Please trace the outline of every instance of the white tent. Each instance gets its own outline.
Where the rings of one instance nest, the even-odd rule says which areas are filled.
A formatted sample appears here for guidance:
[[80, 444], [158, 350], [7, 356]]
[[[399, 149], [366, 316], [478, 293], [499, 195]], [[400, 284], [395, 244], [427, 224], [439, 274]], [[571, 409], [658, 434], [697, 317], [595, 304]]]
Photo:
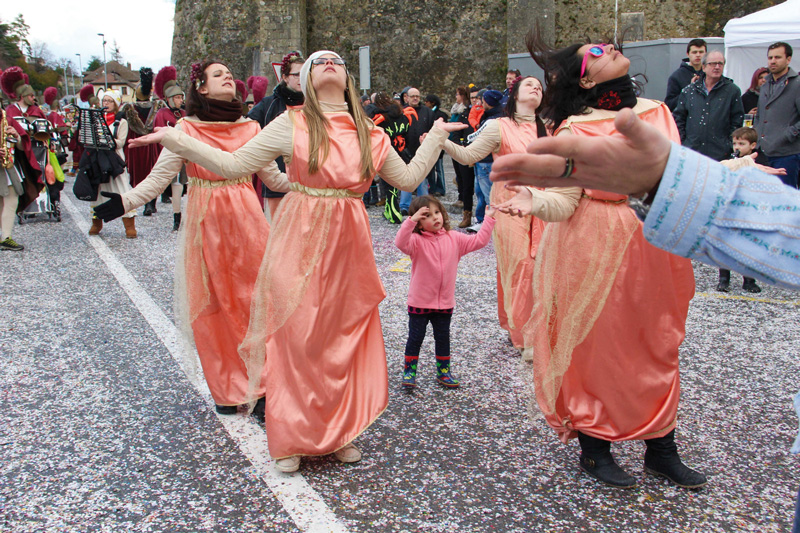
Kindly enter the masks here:
[[726, 61], [725, 75], [733, 79], [744, 93], [749, 87], [752, 76], [756, 69], [767, 66], [767, 49], [770, 44], [779, 41], [787, 42], [795, 49], [795, 56], [790, 66], [797, 71], [800, 66], [800, 0], [787, 0], [787, 1], [744, 17], [729, 20], [724, 29], [724, 37]]

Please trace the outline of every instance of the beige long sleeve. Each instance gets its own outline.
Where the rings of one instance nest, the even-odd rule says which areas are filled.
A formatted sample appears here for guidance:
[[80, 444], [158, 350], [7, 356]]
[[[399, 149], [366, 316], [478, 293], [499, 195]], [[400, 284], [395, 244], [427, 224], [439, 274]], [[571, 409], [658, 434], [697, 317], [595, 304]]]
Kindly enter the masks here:
[[499, 150], [501, 145], [502, 137], [499, 123], [495, 120], [488, 120], [473, 143], [465, 147], [456, 144], [449, 140], [445, 142], [444, 149], [454, 160], [463, 165], [471, 165], [483, 159], [490, 154]]
[[293, 127], [288, 111], [276, 118], [247, 143], [234, 152], [227, 152], [210, 146], [189, 136], [175, 128], [169, 130], [161, 143], [164, 147], [187, 160], [191, 161], [227, 179], [232, 179], [261, 171], [277, 158], [283, 156], [287, 165], [291, 160]]
[[445, 130], [434, 126], [428, 133], [424, 141], [418, 149], [415, 156], [407, 165], [397, 153], [391, 149], [382, 167], [377, 170], [380, 177], [390, 184], [404, 191], [413, 192], [416, 188], [426, 177], [436, 162], [443, 145], [447, 138], [448, 134]]
[[[123, 202], [126, 212], [139, 207], [158, 196], [171, 182], [180, 171], [182, 167], [186, 162], [184, 158], [167, 148], [163, 148], [157, 161], [147, 178], [136, 187], [123, 196]], [[289, 182], [285, 174], [281, 173], [275, 161], [270, 161], [265, 168], [260, 169], [257, 173], [259, 177], [270, 189], [280, 192], [287, 192], [289, 188]], [[181, 125], [179, 124], [170, 130], [181, 131]], [[217, 150], [201, 142], [201, 145], [213, 150]], [[181, 132], [184, 138], [195, 140]], [[228, 153], [221, 150], [218, 150], [223, 153]]]
[[126, 212], [136, 209], [158, 196], [171, 182], [180, 171], [185, 162], [183, 158], [167, 149], [162, 149], [158, 159], [153, 168], [146, 178], [134, 188], [126, 193], [122, 196], [123, 204]]
[[547, 222], [557, 222], [566, 220], [571, 217], [577, 207], [580, 200], [583, 189], [579, 187], [559, 187], [542, 190], [533, 188], [529, 188], [532, 195], [531, 215]]

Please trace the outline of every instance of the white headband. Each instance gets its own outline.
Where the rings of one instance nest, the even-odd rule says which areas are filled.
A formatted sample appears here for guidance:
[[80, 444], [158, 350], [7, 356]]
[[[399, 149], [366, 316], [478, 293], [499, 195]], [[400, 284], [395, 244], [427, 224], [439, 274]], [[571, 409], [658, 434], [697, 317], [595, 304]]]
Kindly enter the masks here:
[[341, 56], [332, 51], [326, 50], [321, 50], [310, 55], [303, 65], [300, 72], [300, 78], [301, 90], [306, 97], [308, 92], [306, 92], [308, 76], [312, 66], [312, 61], [324, 55], [328, 54], [333, 55], [337, 58], [341, 59]]

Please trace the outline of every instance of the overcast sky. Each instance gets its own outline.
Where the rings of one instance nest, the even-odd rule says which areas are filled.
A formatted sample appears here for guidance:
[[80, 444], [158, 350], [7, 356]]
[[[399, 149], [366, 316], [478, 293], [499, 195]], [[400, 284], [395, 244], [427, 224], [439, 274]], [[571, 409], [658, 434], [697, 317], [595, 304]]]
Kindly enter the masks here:
[[20, 13], [30, 28], [29, 40], [32, 44], [37, 41], [44, 42], [55, 59], [62, 57], [72, 59], [77, 71], [78, 59], [75, 54], [80, 52], [83, 68], [87, 65], [93, 55], [103, 59], [102, 38], [96, 34], [104, 32], [106, 41], [106, 56], [109, 61], [115, 39], [125, 62], [130, 62], [134, 70], [144, 66], [150, 67], [156, 72], [170, 61], [175, 0], [147, 0], [102, 2], [82, 0], [67, 1], [61, 0], [26, 0], [22, 1], [5, 1], [0, 3], [0, 19], [5, 23], [11, 22]]

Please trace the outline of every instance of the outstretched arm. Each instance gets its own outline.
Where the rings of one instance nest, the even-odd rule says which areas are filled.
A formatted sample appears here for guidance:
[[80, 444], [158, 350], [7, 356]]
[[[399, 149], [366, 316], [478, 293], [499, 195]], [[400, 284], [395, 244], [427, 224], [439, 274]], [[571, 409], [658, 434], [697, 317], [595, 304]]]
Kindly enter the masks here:
[[291, 143], [293, 126], [290, 118], [287, 112], [277, 118], [243, 146], [232, 153], [212, 147], [173, 128], [161, 129], [152, 134], [138, 138], [130, 144], [135, 146], [160, 142], [164, 147], [186, 159], [195, 163], [219, 175], [229, 179], [237, 178], [258, 172], [281, 155], [286, 159], [291, 157]]
[[439, 118], [430, 132], [426, 135], [425, 139], [418, 149], [415, 156], [407, 165], [394, 150], [390, 151], [382, 167], [378, 169], [378, 174], [388, 183], [402, 190], [412, 192], [426, 177], [437, 160], [444, 143], [448, 136], [449, 132], [456, 131], [466, 128], [466, 124], [458, 123], [448, 123]]
[[471, 165], [481, 160], [493, 152], [499, 149], [501, 141], [501, 136], [500, 127], [496, 120], [490, 120], [485, 123], [483, 128], [479, 132], [477, 138], [472, 143], [465, 147], [456, 144], [448, 140], [445, 144], [444, 149], [454, 160], [463, 165]]

